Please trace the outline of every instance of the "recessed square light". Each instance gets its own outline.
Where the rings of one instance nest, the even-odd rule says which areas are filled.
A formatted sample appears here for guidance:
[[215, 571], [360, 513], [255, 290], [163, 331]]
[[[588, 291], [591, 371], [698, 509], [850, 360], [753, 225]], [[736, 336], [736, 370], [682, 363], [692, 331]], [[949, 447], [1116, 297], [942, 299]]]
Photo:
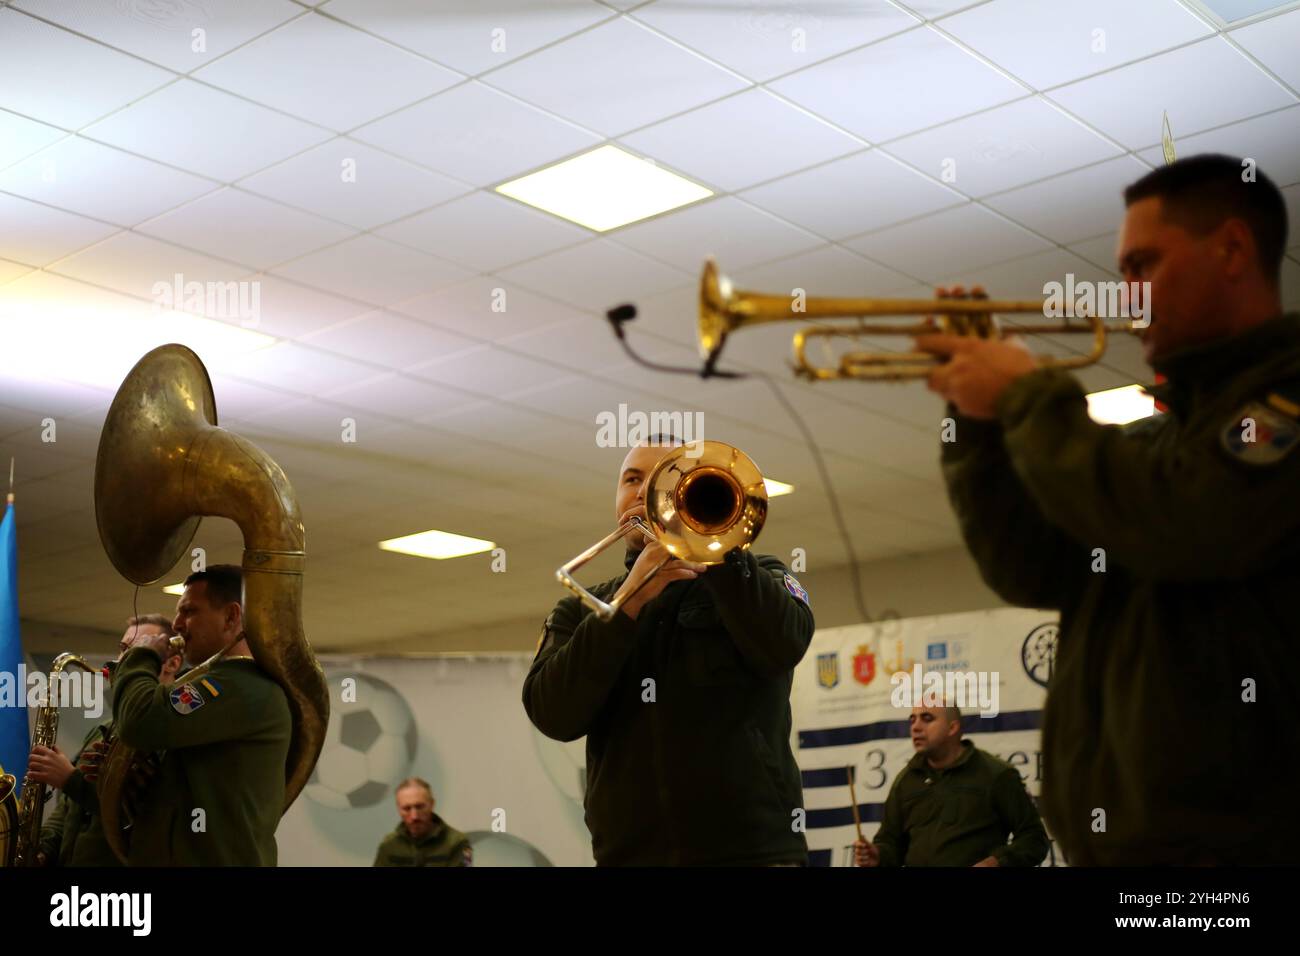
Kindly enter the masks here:
[[612, 145], [607, 145], [498, 186], [497, 192], [598, 232], [602, 232], [713, 196], [712, 191]]
[[792, 493], [794, 489], [793, 485], [775, 480], [770, 478], [764, 478], [765, 487], [769, 498], [785, 495]]
[[1151, 416], [1155, 413], [1154, 398], [1139, 385], [1131, 385], [1087, 394], [1087, 399], [1090, 418], [1101, 424], [1124, 424]]
[[442, 560], [489, 551], [497, 546], [495, 542], [455, 534], [437, 530], [431, 530], [379, 542], [379, 547], [384, 550], [421, 557]]

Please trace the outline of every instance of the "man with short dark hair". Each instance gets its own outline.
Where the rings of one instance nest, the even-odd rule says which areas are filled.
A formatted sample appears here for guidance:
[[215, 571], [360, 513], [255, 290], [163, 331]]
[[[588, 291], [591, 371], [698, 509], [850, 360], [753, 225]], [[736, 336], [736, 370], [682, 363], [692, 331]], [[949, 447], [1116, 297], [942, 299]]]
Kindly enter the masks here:
[[1041, 369], [1026, 351], [1004, 342], [925, 335], [917, 346], [948, 359], [929, 379], [957, 418], [956, 441], [943, 444], [943, 470], [965, 540], [987, 583], [1008, 603], [1061, 611], [1060, 636], [1043, 721], [1044, 777], [1039, 805], [1070, 864], [1263, 864], [1300, 862], [1300, 828], [1292, 808], [1300, 785], [1300, 729], [1293, 712], [1300, 688], [1294, 661], [1300, 630], [1295, 604], [1300, 584], [1300, 315], [1283, 315], [1278, 274], [1287, 233], [1286, 206], [1276, 186], [1250, 163], [1224, 156], [1197, 156], [1154, 171], [1129, 187], [1117, 258], [1127, 282], [1150, 282], [1149, 326], [1141, 332], [1146, 358], [1168, 381], [1151, 389], [1170, 411], [1125, 428], [1092, 422], [1080, 384], [1063, 370]]
[[[714, 567], [672, 558], [608, 620], [603, 622], [576, 597], [564, 597], [547, 617], [522, 696], [533, 725], [551, 738], [569, 742], [585, 736], [587, 759], [586, 820], [597, 865], [805, 865], [807, 860], [801, 778], [790, 747], [792, 671], [806, 651], [815, 625], [806, 592], [777, 558], [745, 550]], [[618, 472], [614, 513], [621, 527], [634, 516], [646, 518], [646, 480], [676, 441], [655, 436], [659, 442], [632, 447]], [[603, 601], [631, 591], [658, 563], [671, 556], [660, 542], [632, 533], [626, 539], [625, 573], [591, 589]]]
[[927, 706], [913, 708], [908, 722], [915, 754], [895, 780], [886, 799], [883, 821], [873, 841], [855, 842], [855, 863], [859, 866], [1012, 866], [1031, 867], [1040, 864], [1050, 848], [1043, 825], [1018, 772], [1012, 766], [962, 739], [962, 717], [957, 707]]
[[275, 831], [284, 809], [286, 761], [293, 727], [285, 691], [257, 666], [243, 637], [242, 573], [235, 565], [215, 565], [187, 577], [173, 626], [186, 643], [186, 655], [191, 666], [228, 647], [228, 652], [207, 674], [176, 688], [163, 686], [158, 678], [167, 639], [158, 637], [129, 650], [117, 668], [113, 684], [115, 718], [121, 741], [141, 751], [165, 751], [156, 780], [144, 797], [130, 838], [130, 865], [276, 865]]
[[[100, 765], [107, 751], [112, 732], [112, 719], [108, 718], [95, 725], [87, 735], [77, 755], [70, 761], [59, 748], [35, 747], [32, 752], [29, 775], [34, 782], [54, 787], [62, 791], [57, 805], [43, 824], [41, 834], [41, 856], [46, 862], [64, 867], [120, 866], [121, 862], [107, 843], [103, 832], [96, 787]], [[133, 646], [159, 636], [170, 638], [174, 633], [169, 619], [162, 614], [131, 616], [119, 644], [119, 660]], [[169, 686], [183, 664], [179, 650], [170, 647], [160, 673], [160, 681]]]
[[409, 866], [472, 866], [472, 849], [467, 836], [450, 826], [434, 812], [435, 801], [430, 784], [417, 777], [411, 777], [399, 784], [395, 792], [397, 808], [401, 819], [397, 827], [379, 845], [373, 867]]

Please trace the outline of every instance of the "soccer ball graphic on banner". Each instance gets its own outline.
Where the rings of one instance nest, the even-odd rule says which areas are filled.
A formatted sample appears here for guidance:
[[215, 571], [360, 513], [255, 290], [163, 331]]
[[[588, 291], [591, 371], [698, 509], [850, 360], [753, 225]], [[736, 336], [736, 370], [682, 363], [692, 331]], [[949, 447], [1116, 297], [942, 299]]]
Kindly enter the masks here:
[[[416, 749], [417, 728], [411, 709], [401, 694], [388, 683], [371, 675], [330, 675], [331, 713], [321, 756], [303, 792], [312, 801], [325, 807], [344, 810], [371, 806], [391, 797], [393, 787], [409, 775]], [[355, 695], [346, 693], [347, 701], [340, 701], [341, 680], [355, 679]]]

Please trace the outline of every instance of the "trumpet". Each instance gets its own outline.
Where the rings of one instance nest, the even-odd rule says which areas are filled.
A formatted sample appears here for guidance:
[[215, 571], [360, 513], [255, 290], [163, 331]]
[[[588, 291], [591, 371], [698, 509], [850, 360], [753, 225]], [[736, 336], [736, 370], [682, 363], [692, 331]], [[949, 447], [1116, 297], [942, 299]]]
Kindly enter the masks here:
[[[679, 559], [710, 565], [722, 564], [733, 551], [748, 549], [763, 527], [767, 510], [767, 494], [762, 474], [751, 458], [737, 448], [719, 441], [705, 440], [678, 447], [663, 457], [645, 480], [647, 520], [634, 517], [556, 570], [557, 580], [597, 614], [598, 619], [606, 622], [670, 560]], [[650, 541], [659, 541], [669, 554], [629, 590], [605, 602], [580, 585], [573, 575], [578, 569], [618, 541], [636, 532]]]
[[[996, 317], [1000, 314], [1044, 314], [1043, 302], [1031, 300], [990, 300], [979, 296], [968, 299], [892, 299], [809, 297], [798, 303], [790, 296], [735, 290], [711, 258], [706, 261], [701, 279], [699, 299], [698, 343], [707, 376], [712, 371], [730, 332], [769, 322], [815, 319], [857, 319], [853, 327], [822, 324], [797, 331], [793, 338], [794, 370], [796, 375], [813, 381], [852, 378], [873, 381], [926, 378], [941, 361], [928, 353], [848, 352], [840, 356], [838, 365], [818, 366], [807, 360], [806, 349], [809, 339], [887, 335], [915, 336], [939, 332], [994, 340], [1013, 334], [1090, 334], [1093, 338], [1089, 352], [1066, 358], [1037, 356], [1042, 367], [1078, 368], [1093, 364], [1105, 354], [1108, 333], [1134, 331], [1131, 325], [1108, 325], [1096, 315], [1079, 316], [1081, 322], [1071, 322], [1069, 317], [1056, 323], [1019, 325], [1005, 329]], [[885, 316], [935, 316], [935, 321], [906, 324], [868, 324], [867, 319]]]

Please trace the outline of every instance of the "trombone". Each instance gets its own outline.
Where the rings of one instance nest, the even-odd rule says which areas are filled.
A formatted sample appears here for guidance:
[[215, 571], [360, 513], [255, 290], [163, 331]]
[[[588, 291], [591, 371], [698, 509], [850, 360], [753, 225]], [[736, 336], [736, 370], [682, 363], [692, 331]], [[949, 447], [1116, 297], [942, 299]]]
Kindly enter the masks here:
[[[640, 591], [667, 562], [675, 558], [710, 565], [722, 564], [732, 551], [748, 549], [763, 527], [767, 510], [767, 494], [762, 473], [751, 459], [737, 448], [719, 441], [702, 440], [675, 448], [662, 458], [646, 479], [646, 521], [636, 516], [556, 570], [556, 578], [603, 621], [611, 620], [628, 598]], [[630, 589], [606, 602], [581, 586], [573, 576], [578, 569], [618, 541], [636, 532], [650, 541], [659, 541], [669, 554]]]
[[[858, 322], [851, 328], [827, 324], [815, 325], [795, 332], [793, 343], [795, 375], [814, 381], [851, 378], [878, 381], [926, 378], [941, 362], [934, 355], [918, 352], [848, 352], [840, 356], [838, 365], [816, 366], [805, 357], [809, 339], [885, 335], [915, 336], [939, 332], [994, 340], [1013, 334], [1085, 333], [1093, 335], [1090, 352], [1067, 358], [1037, 356], [1042, 367], [1080, 368], [1098, 361], [1105, 353], [1108, 332], [1132, 332], [1130, 325], [1109, 326], [1096, 315], [1081, 316], [1082, 322], [1059, 321], [1051, 324], [1017, 325], [1004, 329], [997, 319], [997, 314], [1044, 314], [1043, 302], [1031, 300], [947, 299], [895, 299], [808, 297], [797, 309], [793, 297], [735, 289], [710, 257], [705, 264], [700, 284], [698, 342], [706, 374], [711, 373], [729, 334], [739, 329], [776, 321], [852, 318]], [[866, 319], [884, 316], [937, 316], [935, 323], [869, 325]]]

